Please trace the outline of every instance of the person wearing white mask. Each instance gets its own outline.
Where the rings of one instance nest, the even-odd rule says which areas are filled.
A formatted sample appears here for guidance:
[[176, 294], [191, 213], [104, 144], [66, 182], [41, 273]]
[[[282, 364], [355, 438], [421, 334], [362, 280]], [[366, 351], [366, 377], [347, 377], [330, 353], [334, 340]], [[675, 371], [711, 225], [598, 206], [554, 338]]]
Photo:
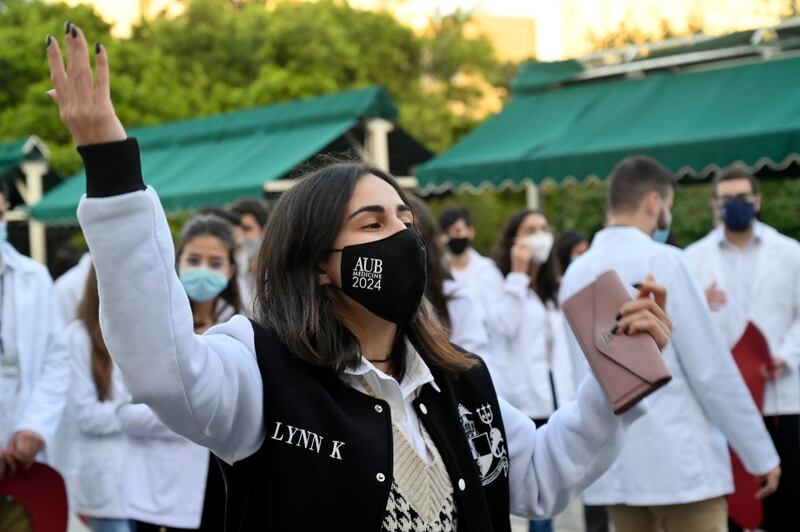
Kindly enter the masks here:
[[64, 341], [62, 324], [58, 311], [52, 280], [46, 268], [35, 261], [22, 255], [8, 242], [5, 215], [9, 207], [7, 184], [3, 180], [0, 190], [0, 480], [14, 474], [17, 470], [29, 468], [35, 460], [49, 461], [56, 445], [55, 435], [62, 418], [69, 384], [69, 354]]
[[[776, 490], [781, 471], [778, 457], [763, 422], [728, 349], [716, 329], [695, 274], [681, 250], [658, 242], [668, 233], [675, 192], [674, 176], [658, 162], [643, 155], [623, 159], [612, 172], [607, 196], [608, 226], [596, 234], [588, 251], [573, 261], [562, 280], [559, 299], [562, 303], [606, 271], [615, 270], [634, 295], [638, 283], [646, 282], [651, 275], [663, 281], [671, 294], [667, 303], [675, 332], [662, 354], [673, 376], [670, 383], [648, 397], [649, 411], [633, 429], [622, 453], [611, 468], [584, 492], [584, 503], [607, 506], [617, 532], [642, 532], [727, 531], [727, 507], [725, 496], [733, 491], [732, 469], [725, 438], [751, 474], [759, 477], [763, 485], [757, 496], [764, 497]], [[571, 329], [568, 338], [577, 380], [589, 373], [588, 366]], [[636, 334], [636, 328], [625, 325], [610, 331], [614, 334]]]
[[[497, 292], [494, 320], [499, 349], [493, 360], [505, 387], [503, 392], [506, 399], [540, 426], [545, 424], [558, 407], [573, 399], [575, 391], [562, 316], [557, 304], [558, 280], [555, 260], [551, 260], [554, 237], [546, 217], [540, 210], [524, 209], [514, 214], [507, 220], [494, 249], [494, 259], [505, 280], [501, 291]], [[551, 521], [532, 521], [530, 531], [551, 531]]]
[[687, 257], [696, 269], [717, 325], [728, 346], [732, 348], [738, 343], [749, 323], [753, 323], [766, 338], [772, 360], [772, 368], [762, 367], [762, 377], [765, 383], [763, 410], [766, 424], [780, 456], [783, 473], [778, 491], [764, 500], [764, 521], [760, 527], [770, 532], [796, 529], [800, 520], [800, 507], [797, 503], [800, 483], [800, 243], [756, 219], [761, 206], [758, 182], [746, 167], [735, 166], [714, 177], [712, 205], [714, 217], [722, 222], [704, 238], [687, 248]]

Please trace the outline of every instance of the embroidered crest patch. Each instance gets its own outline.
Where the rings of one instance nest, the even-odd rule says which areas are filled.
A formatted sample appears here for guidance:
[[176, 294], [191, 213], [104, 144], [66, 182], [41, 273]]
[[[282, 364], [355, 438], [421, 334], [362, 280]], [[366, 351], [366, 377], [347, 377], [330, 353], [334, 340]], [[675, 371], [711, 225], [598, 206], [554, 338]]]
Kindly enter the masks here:
[[[501, 475], [508, 476], [509, 462], [504, 440], [500, 429], [492, 425], [493, 419], [492, 405], [486, 404], [478, 407], [475, 414], [460, 403], [458, 409], [461, 422], [468, 440], [472, 454], [478, 468], [483, 485], [488, 485]], [[473, 418], [476, 413], [481, 425], [477, 425]]]

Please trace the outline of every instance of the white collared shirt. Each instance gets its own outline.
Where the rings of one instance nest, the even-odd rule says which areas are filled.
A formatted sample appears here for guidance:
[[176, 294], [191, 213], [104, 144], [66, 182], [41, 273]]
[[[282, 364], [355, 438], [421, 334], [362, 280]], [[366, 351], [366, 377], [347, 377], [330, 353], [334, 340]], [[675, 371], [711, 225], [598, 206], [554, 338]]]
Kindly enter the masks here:
[[[420, 422], [412, 403], [417, 397], [422, 386], [430, 382], [436, 391], [440, 390], [427, 366], [410, 342], [406, 342], [406, 371], [401, 382], [383, 372], [363, 357], [358, 368], [345, 370], [341, 377], [344, 382], [356, 390], [386, 401], [390, 405], [392, 421], [409, 441], [427, 464], [432, 463], [433, 458], [425, 443], [420, 426]], [[370, 389], [365, 387], [361, 379], [366, 382]]]
[[755, 282], [755, 274], [763, 237], [763, 228], [759, 222], [755, 222], [752, 238], [744, 247], [740, 248], [732, 243], [726, 236], [724, 227], [717, 227], [715, 237], [718, 243], [723, 267], [722, 272], [725, 285], [726, 304], [728, 308], [727, 317], [729, 321], [727, 330], [735, 332], [735, 337], [739, 338], [744, 331], [749, 320], [753, 297], [753, 289]]

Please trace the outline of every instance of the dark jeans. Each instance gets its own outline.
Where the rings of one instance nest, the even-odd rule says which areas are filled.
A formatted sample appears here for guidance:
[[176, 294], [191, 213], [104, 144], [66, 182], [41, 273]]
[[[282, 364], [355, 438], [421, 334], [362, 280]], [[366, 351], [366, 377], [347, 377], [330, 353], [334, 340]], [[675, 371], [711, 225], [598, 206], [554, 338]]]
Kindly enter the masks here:
[[[543, 520], [536, 520], [530, 521], [529, 532], [552, 532], [552, 519], [545, 519]], [[549, 418], [543, 418], [541, 419], [533, 419], [534, 422], [537, 428], [544, 426], [547, 422]]]
[[586, 528], [586, 532], [608, 532], [608, 514], [605, 506], [584, 505], [584, 519]]
[[761, 528], [768, 532], [797, 531], [800, 526], [800, 415], [765, 416], [764, 421], [780, 457], [782, 473], [778, 489], [775, 493], [764, 499], [764, 521]]

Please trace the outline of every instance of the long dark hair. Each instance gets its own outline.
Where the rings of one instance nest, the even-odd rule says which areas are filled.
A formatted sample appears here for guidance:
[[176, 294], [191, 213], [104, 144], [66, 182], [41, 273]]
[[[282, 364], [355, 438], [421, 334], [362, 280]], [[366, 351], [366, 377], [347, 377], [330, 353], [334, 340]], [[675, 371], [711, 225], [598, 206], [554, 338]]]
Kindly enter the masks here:
[[444, 262], [439, 241], [439, 234], [431, 213], [426, 204], [419, 198], [410, 195], [411, 206], [414, 216], [414, 225], [426, 243], [427, 265], [427, 280], [425, 296], [431, 304], [441, 322], [450, 330], [452, 324], [447, 306], [448, 299], [444, 292], [444, 282], [454, 278]]
[[[294, 355], [313, 365], [330, 369], [338, 373], [347, 368], [356, 368], [360, 362], [358, 339], [335, 317], [332, 288], [319, 284], [320, 264], [327, 256], [343, 224], [347, 207], [359, 178], [371, 174], [385, 181], [395, 189], [402, 200], [409, 206], [408, 197], [392, 176], [366, 163], [341, 161], [329, 164], [303, 178], [277, 201], [269, 219], [258, 258], [256, 306], [256, 318], [261, 325], [271, 329]], [[411, 324], [403, 326], [400, 330], [429, 365], [447, 372], [454, 372], [471, 367], [475, 362], [454, 348], [449, 342], [447, 332], [435, 317], [430, 305], [424, 300]], [[398, 342], [400, 353], [393, 353], [396, 374], [402, 375], [405, 367], [404, 342]]]
[[176, 261], [179, 261], [186, 245], [192, 240], [200, 236], [213, 236], [223, 243], [228, 252], [228, 258], [235, 273], [229, 280], [228, 285], [218, 296], [229, 305], [238, 313], [242, 311], [242, 304], [237, 279], [239, 273], [236, 269], [235, 253], [236, 245], [231, 224], [217, 215], [209, 214], [200, 214], [192, 217], [183, 227], [179, 243], [176, 250]]
[[99, 316], [99, 295], [96, 274], [93, 265], [90, 265], [85, 285], [83, 297], [78, 308], [77, 319], [81, 321], [90, 339], [91, 345], [91, 372], [99, 401], [111, 400], [112, 396], [112, 388], [111, 383], [113, 368], [113, 364], [101, 332]]
[[[500, 271], [506, 276], [511, 272], [511, 249], [514, 244], [519, 227], [526, 218], [533, 214], [538, 214], [544, 217], [543, 211], [536, 209], [523, 209], [512, 214], [507, 220], [498, 239], [493, 248], [493, 257]], [[558, 278], [555, 267], [554, 248], [545, 263], [540, 266], [536, 280], [532, 279], [532, 287], [544, 304], [550, 301], [556, 305], [559, 286]]]
[[579, 231], [571, 229], [565, 231], [560, 234], [554, 245], [555, 253], [555, 257], [557, 261], [557, 271], [563, 276], [572, 259], [572, 251], [577, 245], [583, 242], [588, 242], [585, 236]]

